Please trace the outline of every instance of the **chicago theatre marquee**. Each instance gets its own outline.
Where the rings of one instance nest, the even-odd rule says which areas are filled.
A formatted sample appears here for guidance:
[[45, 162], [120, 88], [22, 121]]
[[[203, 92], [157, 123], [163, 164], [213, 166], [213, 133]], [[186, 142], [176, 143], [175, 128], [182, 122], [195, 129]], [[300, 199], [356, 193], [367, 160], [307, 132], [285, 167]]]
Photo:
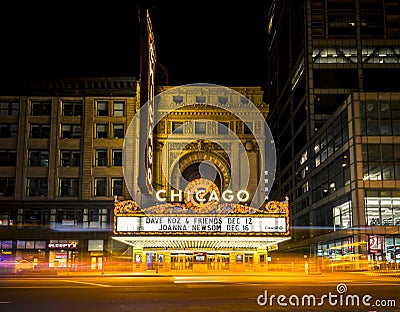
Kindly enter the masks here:
[[168, 270], [242, 270], [251, 268], [265, 270], [268, 264], [268, 252], [278, 248], [279, 243], [290, 238], [290, 219], [287, 201], [268, 201], [268, 194], [275, 176], [275, 148], [273, 139], [265, 120], [268, 108], [262, 100], [262, 90], [258, 87], [229, 88], [217, 85], [201, 84], [191, 84], [175, 87], [165, 87], [135, 115], [126, 133], [124, 144], [124, 178], [132, 199], [114, 203], [114, 239], [131, 246], [132, 263], [137, 270], [151, 269]]

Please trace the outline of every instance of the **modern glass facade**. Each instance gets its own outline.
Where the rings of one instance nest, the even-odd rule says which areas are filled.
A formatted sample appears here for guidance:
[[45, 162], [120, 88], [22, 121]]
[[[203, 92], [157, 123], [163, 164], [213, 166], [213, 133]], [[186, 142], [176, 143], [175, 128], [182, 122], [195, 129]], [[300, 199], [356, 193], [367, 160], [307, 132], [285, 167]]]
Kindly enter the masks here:
[[[394, 78], [400, 74], [398, 52], [400, 45], [400, 2], [392, 0], [304, 0], [300, 1], [273, 1], [268, 16], [268, 88], [270, 111], [268, 121], [277, 143], [278, 161], [277, 176], [272, 195], [276, 198], [290, 197], [293, 213], [293, 240], [286, 246], [291, 250], [296, 250], [301, 255], [311, 255], [315, 260], [351, 252], [359, 257], [352, 256], [353, 260], [385, 261], [386, 233], [396, 234], [397, 202], [399, 186], [399, 160], [398, 153], [399, 135], [398, 98], [400, 87]], [[383, 235], [381, 249], [376, 253], [370, 244], [375, 235]]]

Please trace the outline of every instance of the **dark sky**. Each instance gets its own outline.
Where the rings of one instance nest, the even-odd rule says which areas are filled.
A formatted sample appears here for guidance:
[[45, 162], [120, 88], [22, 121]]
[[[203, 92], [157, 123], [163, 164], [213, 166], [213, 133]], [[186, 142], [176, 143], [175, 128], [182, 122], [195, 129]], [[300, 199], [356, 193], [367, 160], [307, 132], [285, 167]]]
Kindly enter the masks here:
[[[138, 1], [108, 1], [74, 0], [68, 1], [59, 0], [51, 2], [39, 1], [28, 1], [21, 3], [12, 1], [0, 4], [1, 14], [0, 22], [1, 48], [1, 78], [14, 77], [102, 77], [106, 76], [137, 77], [139, 72], [138, 65], [137, 11]], [[200, 82], [234, 86], [239, 85], [266, 85], [266, 42], [268, 1], [250, 0], [245, 2], [221, 1], [149, 1], [142, 1], [147, 4], [152, 3], [152, 17], [156, 39], [157, 59], [162, 66], [158, 67], [159, 73], [165, 68], [168, 74], [168, 84], [175, 85]]]

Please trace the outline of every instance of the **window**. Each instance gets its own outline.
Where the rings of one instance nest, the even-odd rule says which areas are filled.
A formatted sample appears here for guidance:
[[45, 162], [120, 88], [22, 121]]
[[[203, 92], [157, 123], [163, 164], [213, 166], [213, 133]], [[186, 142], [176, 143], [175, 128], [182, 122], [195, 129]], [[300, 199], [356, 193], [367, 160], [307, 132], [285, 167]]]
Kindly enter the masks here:
[[123, 194], [123, 179], [121, 178], [113, 178], [112, 181], [112, 194], [113, 196], [117, 195], [122, 196]]
[[48, 194], [48, 182], [46, 178], [28, 178], [27, 181], [27, 190], [26, 195], [29, 197], [46, 197]]
[[178, 105], [183, 103], [183, 96], [173, 96], [173, 99], [174, 103]]
[[114, 102], [113, 103], [113, 116], [117, 117], [118, 116], [124, 116], [124, 109], [125, 103], [123, 102], [118, 101]]
[[252, 134], [253, 123], [251, 122], [245, 122], [244, 125], [244, 134]]
[[106, 188], [107, 190], [106, 183], [106, 178], [95, 178], [94, 183], [95, 181], [94, 195], [97, 196], [106, 196]]
[[226, 105], [228, 102], [228, 97], [226, 96], [218, 96], [218, 100], [219, 104], [224, 105]]
[[81, 126], [82, 125], [74, 124], [63, 124], [61, 127], [61, 138], [66, 139], [77, 139], [81, 138], [82, 131]]
[[205, 104], [206, 102], [206, 96], [196, 96], [196, 104]]
[[[81, 222], [82, 215], [80, 214], [72, 208], [66, 208], [62, 209], [57, 209], [56, 216], [56, 222], [62, 225], [63, 226], [72, 226], [77, 224]], [[51, 241], [49, 242], [55, 242], [53, 241], [55, 240]], [[67, 241], [62, 241], [65, 242]]]
[[181, 122], [173, 121], [172, 124], [172, 132], [175, 134], [183, 134], [183, 122]]
[[3, 124], [1, 125], [0, 126], [0, 138], [17, 138], [18, 130], [18, 125], [16, 124]]
[[206, 122], [195, 122], [195, 133], [198, 134], [206, 134]]
[[15, 179], [13, 178], [0, 178], [0, 197], [5, 196], [14, 196], [14, 191]]
[[229, 122], [218, 122], [218, 134], [228, 134], [229, 130]]
[[97, 124], [96, 127], [96, 138], [107, 138], [108, 131], [107, 130], [108, 127], [107, 124]]
[[107, 101], [103, 101], [101, 102], [97, 102], [97, 116], [108, 116], [108, 103]]
[[34, 116], [50, 116], [51, 110], [51, 101], [32, 101], [31, 104], [31, 115]]
[[107, 166], [107, 150], [96, 150], [96, 157], [95, 164], [97, 167], [102, 166]]
[[110, 211], [108, 209], [100, 208], [91, 208], [89, 209], [84, 209], [83, 212], [83, 220], [84, 218], [83, 227], [86, 228], [109, 228], [110, 225], [109, 220]]
[[46, 124], [31, 124], [30, 129], [30, 138], [49, 138], [50, 136], [50, 125]]
[[19, 101], [0, 101], [0, 116], [18, 116], [19, 114]]
[[60, 166], [63, 167], [75, 167], [80, 166], [80, 151], [61, 151], [60, 156]]
[[115, 166], [122, 166], [122, 150], [113, 150], [112, 153], [112, 165]]
[[0, 150], [0, 167], [3, 166], [16, 166], [16, 151], [12, 150]]
[[49, 152], [46, 150], [30, 150], [28, 153], [28, 166], [37, 166], [48, 167], [49, 159]]
[[63, 101], [62, 106], [62, 115], [65, 116], [82, 116], [82, 111], [83, 105], [81, 101]]
[[113, 127], [113, 137], [117, 139], [118, 138], [124, 138], [124, 125], [122, 124], [114, 124]]
[[77, 178], [61, 178], [59, 182], [59, 196], [62, 197], [78, 197], [79, 195], [79, 179]]

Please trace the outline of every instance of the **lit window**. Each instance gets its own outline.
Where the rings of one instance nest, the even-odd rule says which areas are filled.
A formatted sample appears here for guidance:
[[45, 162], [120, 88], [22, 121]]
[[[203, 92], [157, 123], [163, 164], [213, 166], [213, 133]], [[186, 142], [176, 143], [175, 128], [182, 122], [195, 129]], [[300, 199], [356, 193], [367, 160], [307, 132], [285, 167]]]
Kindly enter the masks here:
[[107, 124], [97, 124], [96, 127], [96, 138], [107, 138], [108, 134], [107, 128], [108, 128]]
[[118, 138], [124, 138], [124, 125], [122, 124], [114, 124], [113, 127], [113, 137], [117, 139]]
[[120, 101], [116, 102], [113, 102], [113, 116], [124, 116], [124, 107], [125, 103], [123, 102], [119, 102]]
[[66, 139], [76, 139], [81, 138], [82, 131], [81, 129], [81, 125], [69, 125], [63, 124], [61, 128], [61, 138]]
[[106, 102], [97, 102], [97, 116], [108, 116], [108, 102], [104, 101]]

